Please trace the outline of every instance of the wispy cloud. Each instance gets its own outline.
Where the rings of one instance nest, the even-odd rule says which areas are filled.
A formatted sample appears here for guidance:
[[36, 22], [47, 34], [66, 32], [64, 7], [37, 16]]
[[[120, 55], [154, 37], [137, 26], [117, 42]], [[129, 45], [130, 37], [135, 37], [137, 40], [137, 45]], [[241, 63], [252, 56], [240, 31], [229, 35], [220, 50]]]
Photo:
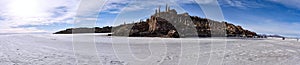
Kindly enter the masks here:
[[[60, 23], [73, 24], [75, 18], [80, 18], [79, 21], [87, 20], [91, 20], [96, 21], [100, 11], [101, 12], [115, 15], [124, 13], [131, 14], [131, 17], [137, 20], [149, 15], [153, 13], [154, 9], [159, 5], [164, 5], [168, 3], [175, 6], [192, 3], [196, 3], [195, 0], [141, 0], [137, 1], [129, 0], [75, 0], [0, 0], [0, 7], [1, 5], [0, 12], [0, 33], [25, 33], [44, 32], [48, 32], [48, 30], [42, 30], [35, 27], [20, 27], [22, 26], [33, 25], [43, 26]], [[275, 20], [268, 21], [273, 23], [272, 24], [268, 23], [264, 23], [269, 25], [261, 25], [251, 28], [256, 31], [264, 33], [285, 34], [297, 34], [299, 29], [295, 29], [295, 27], [299, 26], [299, 23], [284, 23], [284, 27], [285, 26], [289, 28], [285, 28], [275, 27], [285, 21], [279, 22]], [[233, 7], [245, 9], [248, 8], [257, 8], [264, 7], [264, 4], [259, 1], [237, 0], [218, 0], [220, 5], [224, 7]], [[269, 1], [284, 5], [288, 7], [300, 8], [297, 4], [300, 4], [300, 1], [294, 0], [269, 0]], [[208, 3], [213, 0], [199, 0], [203, 3]], [[131, 18], [124, 15], [123, 18]], [[122, 19], [122, 23], [123, 22], [128, 19]], [[110, 23], [111, 21], [107, 22], [100, 22], [103, 23]], [[140, 14], [138, 16], [132, 13]], [[135, 12], [141, 11], [145, 13]], [[78, 6], [80, 5], [86, 5], [84, 6]], [[133, 21], [132, 19], [127, 21]], [[289, 32], [282, 32], [287, 31]]]
[[223, 0], [224, 2], [223, 1], [224, 5], [225, 5], [237, 7], [245, 7], [245, 3], [242, 3], [242, 1], [236, 0]]
[[31, 25], [47, 25], [55, 23], [71, 23], [71, 19], [75, 16], [77, 3], [80, 1], [78, 0], [1, 0], [0, 2], [0, 6], [2, 6], [0, 9], [0, 15], [1, 19], [0, 22], [1, 26], [0, 29], [0, 33], [21, 33], [40, 32], [48, 32], [44, 30], [40, 30], [34, 27], [26, 28], [22, 28], [18, 26]]
[[242, 0], [218, 0], [221, 6], [228, 7], [235, 7], [244, 9], [249, 8], [258, 8], [265, 7], [263, 3], [260, 3], [263, 1], [259, 1], [253, 0], [254, 1]]
[[300, 1], [298, 0], [269, 0], [269, 1], [281, 4], [287, 7], [300, 9], [300, 5], [299, 7]]
[[119, 11], [130, 3], [130, 1], [128, 0], [108, 0], [106, 4], [105, 2], [105, 6], [104, 4], [103, 8], [101, 12], [105, 12], [113, 14], [117, 14], [121, 12]]
[[[129, 0], [81, 0], [83, 1], [77, 0], [20, 0], [1, 0], [0, 2], [0, 6], [2, 6], [0, 9], [0, 25], [1, 23], [0, 29], [0, 33], [12, 33], [10, 32], [19, 33], [24, 33], [25, 31], [38, 32], [47, 32], [47, 30], [42, 30], [38, 29], [35, 27], [21, 27], [19, 26], [35, 25], [39, 25], [37, 26], [44, 25], [50, 25], [56, 23], [65, 23], [70, 24], [74, 23], [74, 19], [76, 19], [76, 21], [91, 20], [97, 20], [97, 16], [99, 15], [99, 12], [105, 12], [113, 14], [118, 14], [122, 11], [136, 11], [144, 9], [148, 7], [149, 6], [153, 6], [153, 4], [157, 5], [161, 5], [165, 4], [164, 2], [149, 0], [145, 0], [139, 1], [140, 3], [144, 2], [148, 2], [150, 3], [142, 4], [137, 4], [126, 6], [132, 2], [136, 2], [137, 1]], [[193, 1], [193, 0], [177, 0], [174, 2], [189, 3]], [[126, 7], [125, 9], [123, 8]]]
[[257, 24], [253, 24], [257, 26], [251, 26], [251, 28], [258, 32], [266, 34], [278, 34], [291, 37], [300, 37], [299, 34], [300, 36], [300, 27], [299, 29], [300, 23], [294, 22], [296, 23], [291, 23], [284, 21], [278, 21], [270, 19], [266, 20], [261, 20], [260, 24], [259, 25]]

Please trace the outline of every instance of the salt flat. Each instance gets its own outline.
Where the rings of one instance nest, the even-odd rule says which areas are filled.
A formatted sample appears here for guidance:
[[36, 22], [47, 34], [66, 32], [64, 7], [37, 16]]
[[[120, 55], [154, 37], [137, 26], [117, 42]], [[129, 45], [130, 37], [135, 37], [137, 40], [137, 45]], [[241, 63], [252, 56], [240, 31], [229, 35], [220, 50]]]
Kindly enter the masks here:
[[[215, 38], [158, 38], [136, 37], [115, 37], [103, 36], [106, 34], [98, 34], [94, 35], [88, 34], [76, 34], [75, 37], [83, 37], [83, 39], [75, 39], [83, 44], [86, 42], [95, 42], [95, 47], [97, 50], [97, 56], [100, 61], [101, 62], [95, 62], [103, 65], [137, 65], [141, 64], [146, 65], [173, 65], [177, 64], [184, 65], [221, 65], [219, 64], [226, 65], [297, 65], [300, 60], [300, 43], [293, 39], [283, 40], [274, 38], [262, 39], [249, 39]], [[91, 64], [96, 63], [94, 62], [89, 62], [94, 59], [96, 59], [91, 56], [86, 56], [83, 54], [75, 54], [74, 52], [76, 48], [74, 48], [72, 43], [74, 40], [72, 35], [63, 34], [59, 35], [47, 34], [6, 34], [4, 35], [0, 35], [0, 65], [66, 65], [87, 64]], [[88, 41], [85, 37], [93, 37], [94, 41]], [[84, 58], [77, 59], [82, 56]], [[78, 48], [81, 49], [86, 49], [84, 48]]]

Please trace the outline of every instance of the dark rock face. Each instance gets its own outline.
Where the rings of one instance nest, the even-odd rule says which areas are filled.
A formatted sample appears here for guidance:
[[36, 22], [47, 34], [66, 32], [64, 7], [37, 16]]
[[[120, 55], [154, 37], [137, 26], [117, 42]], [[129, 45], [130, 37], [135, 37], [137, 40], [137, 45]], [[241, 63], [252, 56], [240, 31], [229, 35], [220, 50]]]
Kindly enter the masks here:
[[[150, 25], [148, 24], [150, 20], [149, 18], [147, 21], [143, 21], [138, 23], [122, 25], [118, 27], [117, 27], [114, 29], [119, 31], [114, 31], [114, 35], [121, 36], [139, 37], [170, 37], [174, 38], [183, 37], [194, 37], [192, 36], [187, 36], [189, 34], [185, 34], [187, 35], [185, 36], [180, 36], [177, 29], [170, 23], [166, 20], [164, 20], [161, 18], [156, 18], [160, 20], [156, 22], [155, 30], [150, 30]], [[223, 35], [229, 37], [252, 37], [259, 36], [254, 32], [252, 32], [248, 30], [243, 29], [241, 26], [236, 26], [232, 24], [224, 22], [214, 22], [215, 23], [224, 24], [226, 32], [222, 33], [227, 35]], [[195, 27], [197, 34], [198, 37], [212, 37], [211, 29], [210, 23], [214, 21], [211, 21], [208, 19], [191, 16], [192, 21], [193, 19], [193, 25], [191, 26], [195, 26]], [[183, 25], [179, 27], [182, 27], [187, 26], [186, 28], [181, 28], [184, 29], [180, 31], [183, 31], [192, 30], [186, 25]], [[170, 31], [174, 31], [172, 35], [168, 35]], [[130, 28], [131, 27], [133, 28]], [[129, 33], [126, 33], [127, 32]]]
[[64, 30], [53, 33], [55, 34], [67, 34], [80, 33], [110, 33], [112, 29], [112, 27], [107, 26], [102, 28], [97, 27], [91, 28], [71, 28]]
[[226, 27], [227, 31], [226, 29], [227, 33], [227, 36], [230, 37], [251, 37], [258, 36], [256, 33], [248, 30], [244, 30], [241, 26], [236, 26], [232, 24], [228, 23], [225, 23], [227, 28]]
[[252, 37], [259, 36], [254, 32], [252, 32], [248, 30], [243, 29], [241, 26], [236, 26], [230, 23], [214, 21], [209, 19], [197, 17], [198, 16], [191, 16], [187, 13], [179, 14], [178, 15], [175, 9], [170, 10], [169, 9], [166, 9], [166, 12], [161, 12], [156, 10], [156, 13], [150, 17], [150, 18], [145, 21], [141, 21], [137, 23], [127, 24], [121, 25], [117, 27], [114, 28], [113, 35], [120, 36], [142, 37], [170, 37], [174, 38], [185, 37]]

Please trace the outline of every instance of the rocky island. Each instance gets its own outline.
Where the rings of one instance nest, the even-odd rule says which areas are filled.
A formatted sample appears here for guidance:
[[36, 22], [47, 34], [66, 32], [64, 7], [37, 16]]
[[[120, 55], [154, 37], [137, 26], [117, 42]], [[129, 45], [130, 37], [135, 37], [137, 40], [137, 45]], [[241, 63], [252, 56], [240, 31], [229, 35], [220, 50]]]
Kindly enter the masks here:
[[[179, 14], [176, 13], [178, 12], [174, 9], [169, 9], [171, 8], [167, 5], [166, 5], [166, 10], [163, 12], [160, 11], [160, 6], [155, 12], [155, 14], [151, 15], [151, 17], [145, 21], [141, 21], [137, 23], [128, 24], [124, 24], [116, 27], [114, 29], [114, 35], [118, 36], [122, 36], [141, 37], [172, 37], [176, 38], [181, 37], [186, 37], [195, 36], [195, 35], [192, 34], [197, 34], [196, 36], [201, 37], [212, 37], [213, 35], [217, 37], [225, 37], [223, 36], [230, 37], [260, 37], [256, 33], [248, 30], [243, 29], [241, 26], [237, 26], [233, 24], [225, 22], [220, 22], [212, 20], [206, 18], [202, 18], [195, 16], [191, 16], [187, 13]], [[215, 29], [213, 33], [212, 29]], [[129, 33], [124, 33], [127, 32]], [[216, 33], [218, 34], [213, 34]]]
[[[167, 37], [171, 38], [190, 37], [260, 37], [259, 35], [254, 32], [247, 30], [242, 28], [242, 26], [238, 26], [233, 24], [222, 21], [223, 22], [216, 21], [209, 19], [205, 18], [201, 18], [197, 16], [191, 16], [187, 13], [178, 14], [176, 10], [171, 8], [167, 5], [166, 4], [165, 11], [161, 11], [160, 5], [157, 10], [156, 8], [155, 14], [151, 15], [150, 18], [149, 18], [144, 21], [140, 21], [136, 23], [124, 24], [122, 24], [118, 26], [113, 27], [95, 28], [95, 29], [96, 30], [91, 30], [88, 32], [103, 33], [111, 32], [113, 36], [120, 36], [139, 37]], [[57, 32], [54, 34], [70, 34], [76, 30], [80, 32], [78, 33], [86, 33], [83, 31], [88, 31], [86, 30], [90, 28], [88, 28], [73, 28], [69, 29]], [[89, 29], [94, 29], [93, 27]]]

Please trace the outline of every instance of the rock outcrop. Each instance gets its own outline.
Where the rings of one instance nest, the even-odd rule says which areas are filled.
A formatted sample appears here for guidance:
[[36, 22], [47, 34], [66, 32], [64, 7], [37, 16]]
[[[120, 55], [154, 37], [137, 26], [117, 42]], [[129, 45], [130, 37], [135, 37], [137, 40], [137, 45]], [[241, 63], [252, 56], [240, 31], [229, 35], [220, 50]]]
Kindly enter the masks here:
[[110, 32], [114, 33], [109, 35], [118, 36], [141, 37], [167, 37], [171, 38], [188, 37], [261, 37], [254, 32], [247, 30], [243, 29], [241, 26], [237, 26], [233, 24], [225, 22], [220, 22], [212, 20], [206, 18], [202, 18], [195, 16], [190, 16], [188, 13], [178, 14], [176, 10], [174, 9], [169, 9], [171, 8], [167, 5], [165, 11], [160, 11], [160, 6], [155, 12], [155, 14], [151, 15], [147, 20], [138, 22], [136, 23], [124, 24], [114, 27], [108, 27], [98, 28], [100, 27], [92, 28], [72, 28], [54, 33], [57, 34], [61, 34], [82, 33], [89, 33], [93, 32], [98, 33], [106, 33]]
[[166, 11], [161, 13], [160, 8], [156, 10], [155, 14], [151, 15], [151, 17], [145, 21], [141, 21], [137, 23], [128, 24], [124, 24], [114, 28], [114, 30], [113, 35], [120, 36], [142, 37], [171, 37], [175, 38], [182, 37], [232, 37], [254, 37], [258, 36], [256, 33], [248, 30], [243, 29], [241, 26], [237, 26], [230, 23], [214, 21], [209, 19], [197, 17], [198, 16], [191, 16], [187, 13], [179, 14], [177, 14], [176, 10], [172, 9], [171, 11], [170, 7], [166, 6]]

